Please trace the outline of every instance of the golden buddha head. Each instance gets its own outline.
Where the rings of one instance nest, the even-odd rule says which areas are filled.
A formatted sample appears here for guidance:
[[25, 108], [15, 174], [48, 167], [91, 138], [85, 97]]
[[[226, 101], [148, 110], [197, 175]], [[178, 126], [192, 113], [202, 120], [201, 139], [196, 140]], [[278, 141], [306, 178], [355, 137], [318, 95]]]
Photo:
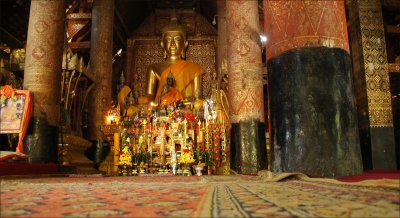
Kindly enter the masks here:
[[182, 26], [180, 25], [176, 16], [175, 11], [173, 11], [170, 19], [170, 23], [167, 25], [162, 29], [162, 38], [161, 45], [165, 51], [164, 56], [166, 56], [166, 58], [176, 58], [180, 59], [185, 57], [185, 49], [187, 48], [188, 44], [186, 37], [186, 32]]

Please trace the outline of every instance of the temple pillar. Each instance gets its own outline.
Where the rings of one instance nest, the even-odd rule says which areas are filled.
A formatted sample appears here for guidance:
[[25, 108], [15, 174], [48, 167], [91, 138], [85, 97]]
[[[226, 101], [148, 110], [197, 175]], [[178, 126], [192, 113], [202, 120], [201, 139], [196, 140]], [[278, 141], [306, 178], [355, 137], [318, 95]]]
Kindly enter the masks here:
[[259, 25], [258, 0], [249, 0], [247, 1], [226, 1], [227, 34], [228, 38], [227, 53], [228, 51], [228, 85], [230, 108], [230, 119], [232, 124], [231, 141], [231, 168], [242, 174], [255, 174], [262, 169], [267, 169], [267, 162], [265, 132], [263, 93], [262, 65], [261, 48], [258, 41]]
[[91, 38], [90, 63], [90, 67], [95, 78], [96, 87], [92, 91], [89, 100], [89, 135], [91, 140], [104, 140], [105, 138], [101, 130], [101, 126], [105, 124], [104, 119], [105, 115], [111, 104], [112, 82], [112, 69], [113, 47], [113, 27], [114, 5], [114, 0], [95, 0], [93, 3], [92, 15]]
[[395, 142], [394, 135], [390, 88], [389, 77], [384, 28], [381, 5], [381, 1], [365, 1], [355, 0], [349, 2], [351, 45], [353, 57], [353, 67], [357, 101], [361, 148], [363, 159], [364, 169], [396, 169]]
[[362, 172], [362, 166], [357, 123], [357, 118], [353, 87], [344, 1], [300, 1], [294, 0], [282, 1], [266, 0], [264, 4], [264, 28], [268, 37], [266, 48], [266, 54], [268, 73], [272, 136], [272, 170], [280, 172], [302, 172], [308, 175], [318, 177], [337, 177], [358, 174]]
[[[217, 10], [218, 14], [216, 15], [217, 21], [216, 26], [217, 24], [217, 47], [216, 60], [217, 72], [218, 78], [223, 78], [227, 72], [226, 65], [228, 57], [227, 56], [227, 36], [226, 31], [227, 27], [226, 16], [226, 0], [217, 1]], [[217, 167], [217, 174], [222, 175], [230, 175], [230, 147], [225, 145], [225, 149], [222, 151], [225, 155], [221, 162], [221, 167]], [[230, 129], [231, 125], [225, 120], [224, 122], [226, 134], [226, 138], [229, 138]], [[224, 87], [221, 86], [222, 80], [220, 80], [220, 88], [225, 92]], [[222, 104], [221, 98], [218, 103]], [[222, 67], [223, 63], [225, 63], [225, 67]]]
[[[57, 139], [58, 126], [60, 118], [60, 91], [62, 64], [62, 57], [64, 41], [64, 29], [65, 9], [63, 0], [57, 1], [37, 0], [31, 2], [29, 20], [27, 39], [24, 78], [24, 89], [31, 91], [33, 95], [33, 116], [27, 133], [26, 142], [32, 137], [31, 143], [27, 152], [30, 154], [30, 162], [56, 162], [57, 158]], [[36, 136], [30, 135], [35, 134]]]
[[222, 63], [225, 58], [226, 61], [227, 57], [227, 34], [226, 11], [226, 2], [227, 1], [223, 0], [221, 1], [217, 1], [217, 12], [218, 10], [217, 19], [217, 32], [218, 30], [217, 41], [218, 45], [217, 46], [217, 59], [216, 57], [218, 73], [220, 73]]

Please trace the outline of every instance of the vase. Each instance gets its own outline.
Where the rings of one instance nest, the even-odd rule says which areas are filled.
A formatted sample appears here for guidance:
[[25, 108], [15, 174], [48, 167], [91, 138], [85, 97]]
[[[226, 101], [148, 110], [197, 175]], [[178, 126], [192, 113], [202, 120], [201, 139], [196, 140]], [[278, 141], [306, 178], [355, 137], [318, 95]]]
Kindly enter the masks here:
[[207, 170], [208, 175], [212, 175], [212, 171], [213, 171], [211, 166], [209, 166], [208, 165]]
[[192, 173], [192, 165], [193, 167], [194, 163], [183, 163], [182, 167], [183, 171], [183, 173], [182, 171], [183, 176], [190, 176], [194, 175]]
[[202, 166], [198, 166], [195, 168], [197, 173], [195, 174], [198, 176], [202, 176], [202, 170], [205, 168]]

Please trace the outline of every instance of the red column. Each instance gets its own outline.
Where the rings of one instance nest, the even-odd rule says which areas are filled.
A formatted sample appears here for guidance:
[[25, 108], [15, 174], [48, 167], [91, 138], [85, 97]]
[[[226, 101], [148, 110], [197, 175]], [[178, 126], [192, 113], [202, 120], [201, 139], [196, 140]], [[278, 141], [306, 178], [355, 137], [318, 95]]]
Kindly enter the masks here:
[[58, 126], [60, 114], [60, 88], [62, 56], [64, 41], [64, 26], [65, 13], [63, 0], [56, 1], [40, 0], [31, 1], [26, 51], [26, 55], [24, 77], [24, 88], [33, 93], [33, 108], [34, 112], [33, 116], [37, 117], [41, 112], [45, 112], [50, 125]]
[[324, 46], [334, 48], [341, 48], [349, 52], [349, 48], [347, 26], [344, 1], [309, 1], [287, 0], [283, 1], [269, 0], [264, 0], [264, 29], [268, 37], [268, 42], [266, 46], [267, 61], [268, 60], [291, 49], [307, 47], [311, 47]]
[[230, 108], [230, 117], [232, 125], [231, 148], [231, 168], [242, 174], [255, 174], [260, 170], [267, 168], [267, 164], [264, 115], [263, 81], [262, 76], [262, 66], [261, 47], [259, 43], [260, 26], [259, 21], [258, 4], [257, 0], [243, 0], [232, 1], [226, 1], [226, 15], [228, 24], [226, 33], [228, 37], [227, 51], [228, 53], [228, 85]]
[[258, 2], [255, 0], [245, 0], [241, 1], [226, 1], [226, 10], [228, 22], [228, 27], [227, 31], [228, 39], [228, 57], [229, 61], [228, 66], [228, 80], [231, 116], [231, 120], [234, 124], [240, 121], [256, 120], [264, 122], [264, 115], [262, 68], [261, 48], [259, 44], [259, 38], [260, 28], [258, 10]]

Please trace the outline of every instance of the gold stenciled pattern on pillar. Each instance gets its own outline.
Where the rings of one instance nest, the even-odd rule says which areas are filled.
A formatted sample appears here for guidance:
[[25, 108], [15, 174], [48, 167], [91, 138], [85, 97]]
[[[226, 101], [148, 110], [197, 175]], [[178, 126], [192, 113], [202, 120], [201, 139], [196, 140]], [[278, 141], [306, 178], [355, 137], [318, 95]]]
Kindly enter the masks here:
[[60, 87], [63, 38], [63, 31], [64, 27], [63, 20], [65, 15], [63, 1], [31, 1], [30, 20], [28, 30], [28, 38], [26, 52], [24, 79], [24, 88], [33, 92], [34, 96], [34, 117], [42, 112], [46, 112], [49, 124], [56, 125], [59, 121]]
[[358, 1], [361, 31], [361, 39], [363, 47], [364, 65], [366, 85], [368, 100], [368, 105], [370, 124], [371, 127], [393, 127], [393, 122], [391, 101], [389, 81], [387, 57], [383, 21], [380, 4], [379, 2], [371, 1]]
[[263, 109], [264, 105], [263, 96], [263, 88], [262, 90], [263, 83], [262, 76], [260, 76], [262, 69], [261, 65], [249, 64], [238, 64], [231, 67], [233, 70], [230, 72], [228, 80], [229, 80], [229, 91], [233, 89], [235, 90], [233, 92], [229, 92], [230, 96], [230, 100], [231, 118], [232, 122], [237, 123], [241, 121], [256, 120], [264, 121], [264, 113]]
[[258, 9], [258, 1], [226, 1], [226, 10], [228, 22], [228, 39], [229, 75], [228, 79], [229, 89], [228, 88], [231, 114], [231, 122], [236, 123], [241, 121], [258, 120], [264, 122], [264, 112], [262, 74], [262, 68], [261, 49], [258, 43], [259, 24]]

